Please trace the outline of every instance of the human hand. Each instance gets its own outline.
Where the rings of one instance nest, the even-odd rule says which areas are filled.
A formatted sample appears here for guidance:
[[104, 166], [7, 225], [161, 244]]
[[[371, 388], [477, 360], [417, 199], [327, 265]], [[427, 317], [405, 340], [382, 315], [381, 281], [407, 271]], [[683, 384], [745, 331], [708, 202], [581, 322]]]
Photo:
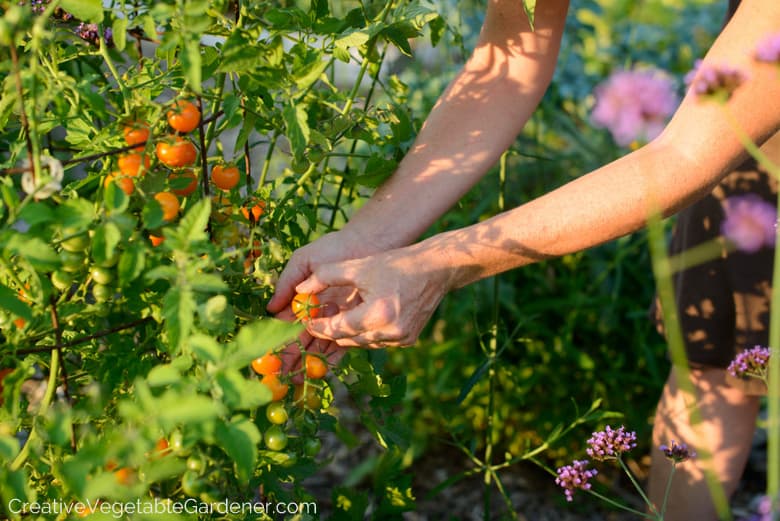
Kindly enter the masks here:
[[337, 288], [350, 289], [357, 292], [353, 304], [328, 315], [307, 320], [307, 331], [316, 338], [332, 341], [343, 347], [366, 347], [407, 346], [413, 344], [445, 294], [451, 289], [451, 274], [441, 252], [435, 262], [431, 262], [431, 254], [424, 249], [417, 245], [357, 259], [320, 265], [314, 269], [312, 275], [295, 287], [299, 293], [320, 293]]

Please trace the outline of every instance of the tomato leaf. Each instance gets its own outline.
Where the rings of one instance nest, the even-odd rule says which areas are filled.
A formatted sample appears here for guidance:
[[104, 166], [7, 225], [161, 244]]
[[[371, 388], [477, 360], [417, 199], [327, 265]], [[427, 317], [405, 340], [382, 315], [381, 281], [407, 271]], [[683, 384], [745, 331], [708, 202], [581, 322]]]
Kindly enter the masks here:
[[41, 239], [37, 237], [30, 237], [26, 235], [17, 234], [12, 236], [6, 244], [5, 251], [7, 256], [18, 255], [30, 262], [35, 268], [45, 271], [52, 271], [58, 268], [60, 264], [59, 258], [52, 247]]
[[54, 218], [54, 212], [44, 203], [33, 202], [28, 204], [21, 209], [19, 213], [19, 218], [23, 220], [31, 226], [52, 221]]
[[106, 209], [109, 213], [120, 213], [125, 211], [129, 204], [129, 196], [114, 183], [112, 182], [105, 187], [104, 194], [104, 202]]
[[226, 367], [246, 367], [256, 358], [275, 348], [295, 340], [302, 331], [304, 326], [299, 323], [293, 323], [271, 318], [263, 318], [263, 319], [243, 326], [237, 335], [234, 343], [229, 344], [225, 359]]
[[308, 126], [306, 110], [301, 104], [295, 105], [290, 104], [285, 107], [283, 111], [283, 116], [287, 132], [286, 134], [291, 146], [293, 152], [296, 158], [301, 158], [308, 143], [310, 131]]
[[119, 51], [125, 50], [128, 22], [127, 18], [115, 18], [112, 25], [112, 35], [115, 47]]
[[201, 242], [207, 240], [208, 236], [206, 230], [211, 211], [211, 200], [204, 198], [197, 202], [185, 215], [179, 222], [178, 231], [184, 241], [190, 244]]
[[176, 287], [172, 287], [166, 294], [163, 299], [162, 308], [162, 314], [165, 320], [165, 328], [168, 335], [168, 344], [177, 351], [183, 342], [189, 335], [193, 325], [196, 305], [192, 291], [188, 288]]
[[254, 470], [257, 460], [257, 448], [262, 438], [261, 434], [255, 425], [249, 420], [245, 418], [236, 418], [231, 423], [221, 422], [216, 424], [215, 434], [219, 444], [235, 463], [237, 474], [242, 481], [248, 481]]
[[143, 271], [145, 267], [145, 252], [143, 247], [137, 243], [130, 243], [122, 253], [118, 265], [118, 271], [119, 281], [121, 285], [125, 285], [136, 279]]
[[522, 0], [523, 7], [527, 17], [528, 17], [529, 23], [532, 30], [534, 29], [535, 14], [536, 2], [538, 0]]
[[9, 288], [1, 284], [0, 285], [0, 307], [13, 314], [26, 320], [30, 320], [32, 317], [32, 313], [30, 307], [19, 299], [16, 292]]
[[112, 222], [107, 222], [97, 227], [92, 240], [92, 256], [96, 263], [100, 264], [114, 257], [118, 245], [121, 239], [121, 233], [117, 225]]
[[60, 7], [74, 15], [76, 18], [94, 23], [102, 23], [104, 16], [102, 0], [61, 0]]
[[266, 404], [271, 401], [272, 397], [271, 391], [267, 386], [262, 384], [257, 380], [251, 380], [246, 378], [236, 369], [227, 369], [217, 374], [215, 379], [222, 393], [222, 402], [232, 409], [244, 410], [253, 409]]

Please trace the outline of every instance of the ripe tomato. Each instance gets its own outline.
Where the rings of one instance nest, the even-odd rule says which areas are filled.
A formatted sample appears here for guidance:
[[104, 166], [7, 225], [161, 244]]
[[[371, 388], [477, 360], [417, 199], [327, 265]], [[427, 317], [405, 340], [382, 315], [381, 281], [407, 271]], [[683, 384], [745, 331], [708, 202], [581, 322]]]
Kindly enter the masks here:
[[163, 243], [165, 239], [164, 237], [151, 234], [149, 234], [149, 239], [153, 247], [156, 247]]
[[318, 356], [310, 354], [307, 354], [305, 358], [306, 376], [311, 379], [321, 379], [325, 377], [328, 371], [328, 365], [323, 359]]
[[169, 443], [166, 438], [159, 438], [155, 445], [155, 449], [158, 454], [163, 455], [167, 454], [171, 451]]
[[180, 99], [175, 103], [173, 108], [167, 112], [167, 118], [169, 125], [177, 131], [183, 133], [187, 133], [197, 128], [200, 121], [201, 114], [199, 109], [191, 102], [186, 100]]
[[118, 166], [121, 173], [126, 176], [135, 177], [141, 175], [150, 168], [150, 160], [148, 156], [137, 152], [132, 153], [120, 156], [118, 160]]
[[124, 192], [128, 195], [131, 195], [134, 191], [135, 186], [133, 180], [129, 177], [124, 176], [119, 172], [113, 172], [105, 176], [104, 186], [107, 187], [113, 182]]
[[299, 384], [295, 386], [293, 397], [293, 402], [295, 405], [302, 406], [307, 409], [318, 410], [322, 407], [322, 400], [319, 395], [317, 388], [313, 385]]
[[306, 293], [296, 294], [292, 302], [291, 307], [293, 312], [299, 320], [306, 320], [317, 317], [320, 312], [319, 306], [320, 304], [318, 297], [314, 294]]
[[231, 190], [239, 183], [240, 175], [237, 167], [231, 166], [215, 165], [212, 170], [212, 180], [217, 187], [223, 190]]
[[270, 375], [277, 375], [281, 373], [282, 361], [280, 357], [273, 353], [266, 353], [266, 354], [252, 361], [251, 365], [253, 370], [259, 375], [263, 376]]
[[[177, 195], [183, 197], [187, 196], [193, 193], [197, 188], [198, 176], [191, 170], [185, 170], [181, 172], [172, 172], [169, 176], [169, 180], [173, 186], [177, 188], [171, 188], [172, 192]], [[184, 183], [187, 179], [189, 181], [185, 186]]]
[[19, 318], [14, 319], [13, 323], [18, 329], [22, 329], [24, 328], [26, 324], [26, 320], [23, 318], [19, 317]]
[[133, 479], [134, 475], [132, 469], [126, 467], [122, 467], [114, 472], [114, 476], [117, 482], [122, 485], [129, 485]]
[[169, 192], [161, 192], [154, 195], [155, 200], [159, 203], [162, 208], [163, 214], [163, 218], [167, 221], [171, 221], [177, 217], [180, 207], [179, 199], [173, 194]]
[[158, 142], [156, 146], [156, 154], [159, 160], [167, 166], [172, 168], [188, 166], [193, 164], [197, 157], [197, 150], [192, 142], [179, 136], [171, 136], [162, 141]]
[[265, 211], [265, 201], [260, 200], [250, 208], [248, 205], [241, 208], [241, 212], [244, 218], [254, 223], [258, 221]]
[[288, 440], [288, 436], [279, 425], [272, 425], [265, 433], [264, 438], [266, 446], [271, 450], [276, 451], [282, 451], [287, 446]]
[[128, 145], [142, 145], [148, 140], [150, 133], [148, 125], [142, 122], [132, 121], [126, 124], [123, 130], [124, 139]]
[[272, 401], [281, 401], [286, 395], [290, 386], [280, 381], [277, 375], [273, 374], [263, 376], [261, 383], [268, 387], [272, 394]]
[[288, 415], [287, 411], [282, 403], [278, 402], [273, 402], [267, 405], [266, 412], [266, 416], [269, 422], [273, 423], [271, 424], [281, 425], [286, 423], [288, 419]]

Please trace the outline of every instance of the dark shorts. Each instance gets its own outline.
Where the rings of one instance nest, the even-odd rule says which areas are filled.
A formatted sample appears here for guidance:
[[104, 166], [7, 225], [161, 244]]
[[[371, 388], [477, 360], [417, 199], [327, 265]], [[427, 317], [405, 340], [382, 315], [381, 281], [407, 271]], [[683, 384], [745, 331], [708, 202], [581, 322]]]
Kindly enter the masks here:
[[[740, 350], [758, 345], [766, 346], [768, 342], [769, 306], [771, 292], [774, 249], [766, 246], [754, 253], [722, 250], [720, 257], [677, 273], [674, 278], [677, 306], [688, 358], [692, 366], [726, 367]], [[724, 216], [723, 201], [729, 197], [754, 193], [774, 206], [777, 200], [777, 181], [770, 176], [751, 159], [730, 174], [706, 197], [678, 214], [669, 250], [671, 256], [719, 237]], [[763, 150], [776, 162], [780, 162], [780, 133], [763, 145]], [[660, 309], [656, 300], [653, 311], [658, 330], [663, 333]]]

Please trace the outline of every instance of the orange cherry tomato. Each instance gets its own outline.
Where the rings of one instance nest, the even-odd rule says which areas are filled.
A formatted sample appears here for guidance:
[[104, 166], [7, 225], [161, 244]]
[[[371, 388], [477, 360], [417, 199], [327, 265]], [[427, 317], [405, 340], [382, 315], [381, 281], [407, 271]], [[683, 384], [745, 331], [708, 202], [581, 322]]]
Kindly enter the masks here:
[[159, 160], [168, 167], [177, 168], [192, 165], [195, 161], [197, 157], [197, 150], [192, 142], [179, 136], [173, 136], [157, 143], [156, 148], [156, 154]]
[[[189, 179], [190, 181], [186, 186], [170, 190], [178, 196], [185, 197], [193, 193], [197, 188], [197, 183], [198, 179], [196, 174], [191, 170], [186, 170], [181, 172], [172, 172], [169, 176], [169, 180], [174, 181], [181, 179]], [[179, 181], [176, 185], [180, 186], [184, 182]]]
[[156, 247], [163, 243], [165, 239], [164, 237], [151, 234], [149, 234], [149, 239], [153, 247]]
[[240, 175], [238, 168], [234, 166], [215, 165], [212, 170], [212, 180], [217, 187], [223, 190], [231, 190], [239, 183]]
[[281, 401], [287, 394], [289, 386], [281, 381], [277, 375], [273, 374], [263, 376], [261, 380], [262, 384], [269, 388], [272, 394], [272, 401]]
[[123, 130], [124, 139], [128, 145], [143, 145], [148, 140], [150, 133], [148, 125], [142, 122], [133, 121], [126, 124]]
[[138, 176], [148, 170], [150, 165], [150, 160], [148, 156], [137, 152], [133, 152], [119, 157], [118, 162], [118, 166], [121, 173], [126, 176], [134, 177]]
[[167, 221], [174, 220], [178, 215], [180, 204], [178, 198], [173, 194], [169, 192], [159, 192], [153, 196], [162, 207], [163, 213], [163, 218]]
[[105, 176], [104, 186], [108, 186], [109, 184], [114, 183], [124, 192], [128, 195], [131, 195], [134, 191], [134, 182], [130, 177], [124, 176], [120, 172], [116, 171], [109, 174]]
[[192, 102], [181, 99], [176, 102], [174, 107], [167, 112], [167, 120], [170, 126], [177, 131], [183, 133], [188, 133], [195, 129], [199, 124], [201, 115], [200, 111]]
[[277, 375], [281, 373], [282, 361], [280, 357], [273, 353], [266, 353], [266, 354], [253, 360], [251, 364], [253, 370], [259, 375], [265, 376], [268, 375]]
[[126, 485], [130, 484], [133, 479], [133, 473], [132, 469], [126, 467], [122, 467], [114, 472], [114, 476], [117, 482], [122, 485]]
[[295, 386], [293, 397], [293, 402], [295, 405], [302, 406], [305, 408], [313, 410], [319, 410], [322, 406], [322, 401], [317, 388], [313, 385], [299, 384]]
[[254, 223], [258, 221], [265, 211], [265, 201], [259, 200], [257, 203], [250, 207], [248, 205], [241, 208], [241, 212], [245, 219], [249, 221]]
[[322, 379], [327, 375], [328, 369], [327, 363], [321, 358], [315, 355], [307, 354], [305, 358], [306, 376], [311, 379]]
[[306, 320], [317, 317], [320, 312], [319, 306], [320, 304], [318, 297], [314, 294], [306, 293], [296, 294], [293, 300], [291, 306], [293, 312], [299, 320]]

